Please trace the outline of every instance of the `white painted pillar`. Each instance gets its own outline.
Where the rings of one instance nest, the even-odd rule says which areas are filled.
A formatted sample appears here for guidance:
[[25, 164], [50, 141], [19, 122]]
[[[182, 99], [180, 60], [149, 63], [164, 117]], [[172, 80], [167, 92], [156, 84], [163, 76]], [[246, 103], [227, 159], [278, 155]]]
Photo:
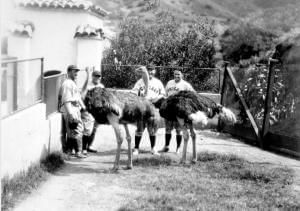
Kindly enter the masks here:
[[[101, 71], [101, 62], [103, 50], [103, 40], [102, 40], [98, 38], [76, 38], [77, 40], [77, 47], [76, 62], [77, 66], [81, 69], [83, 69], [86, 67], [96, 67], [94, 68]], [[80, 73], [79, 77], [78, 78], [78, 83], [80, 87], [84, 82], [86, 76]]]
[[[13, 75], [14, 79], [15, 81], [16, 79], [17, 87], [17, 108], [19, 109], [25, 107], [30, 103], [32, 103], [33, 98], [31, 95], [30, 91], [34, 82], [31, 80], [33, 75], [30, 70], [31, 65], [32, 66], [33, 62], [22, 62], [17, 64], [16, 71]], [[19, 59], [28, 59], [32, 56], [30, 54], [31, 46], [31, 38], [27, 36], [21, 36], [13, 35], [8, 37], [8, 55], [16, 57]]]

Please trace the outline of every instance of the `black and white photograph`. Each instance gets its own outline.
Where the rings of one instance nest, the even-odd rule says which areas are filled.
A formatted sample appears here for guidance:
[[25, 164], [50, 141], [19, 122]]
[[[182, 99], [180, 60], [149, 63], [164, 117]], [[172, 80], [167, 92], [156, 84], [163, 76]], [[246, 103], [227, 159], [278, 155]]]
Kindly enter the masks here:
[[0, 97], [0, 137], [1, 211], [167, 211], [272, 210], [300, 210], [300, 0], [0, 0], [0, 36], [1, 40]]

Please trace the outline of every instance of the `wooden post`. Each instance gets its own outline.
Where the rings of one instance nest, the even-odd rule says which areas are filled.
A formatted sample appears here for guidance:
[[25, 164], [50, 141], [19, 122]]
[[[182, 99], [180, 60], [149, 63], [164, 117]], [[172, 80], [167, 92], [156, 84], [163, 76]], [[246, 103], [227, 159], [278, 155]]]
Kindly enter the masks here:
[[261, 148], [262, 147], [261, 130], [260, 132], [259, 128], [256, 123], [254, 118], [251, 113], [249, 107], [247, 105], [246, 100], [245, 100], [239, 87], [238, 86], [237, 82], [234, 77], [232, 72], [231, 71], [227, 69], [227, 73], [230, 78], [236, 93], [239, 98], [240, 101], [242, 105], [245, 110], [247, 117], [248, 117], [252, 127], [257, 137], [257, 141]]
[[[224, 105], [224, 95], [226, 83], [224, 82], [227, 80], [228, 74], [227, 67], [229, 63], [227, 62], [225, 62], [225, 65], [223, 75], [223, 81], [222, 88], [220, 92], [221, 96], [220, 104], [223, 105]], [[218, 120], [218, 124], [217, 127], [218, 131], [221, 131], [224, 126], [222, 125], [220, 120]]]
[[275, 71], [273, 67], [274, 67], [274, 65], [277, 61], [278, 60], [270, 59], [269, 60], [269, 67], [268, 82], [266, 94], [266, 97], [264, 111], [264, 117], [262, 129], [262, 132], [263, 148], [265, 148], [267, 143], [266, 142], [265, 137], [269, 130], [269, 125], [271, 105], [273, 96], [272, 89], [273, 91], [274, 81]]
[[227, 80], [228, 74], [228, 69], [227, 69], [229, 62], [225, 62], [225, 64], [223, 76], [223, 82], [221, 90], [221, 99], [220, 104], [223, 105], [224, 105], [224, 97], [223, 97], [224, 95], [226, 83], [224, 82]]

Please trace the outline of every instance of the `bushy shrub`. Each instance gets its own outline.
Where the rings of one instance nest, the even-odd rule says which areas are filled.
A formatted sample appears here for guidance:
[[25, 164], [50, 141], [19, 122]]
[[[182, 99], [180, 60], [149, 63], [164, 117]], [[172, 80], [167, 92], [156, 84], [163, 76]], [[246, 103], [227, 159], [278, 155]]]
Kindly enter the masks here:
[[[204, 83], [210, 76], [211, 72], [207, 71], [202, 71], [201, 78], [195, 77], [194, 72], [187, 69], [206, 67], [214, 67], [214, 61], [213, 57], [215, 53], [214, 42], [215, 32], [212, 23], [205, 19], [198, 18], [195, 22], [186, 29], [181, 28], [180, 23], [169, 12], [159, 12], [156, 16], [154, 23], [150, 24], [138, 18], [128, 18], [120, 23], [120, 32], [117, 38], [112, 41], [111, 48], [105, 52], [102, 63], [113, 65], [109, 68], [108, 66], [102, 68], [104, 76], [103, 82], [109, 87], [129, 88], [137, 80], [133, 71], [134, 67], [125, 67], [119, 65], [146, 65], [152, 63], [157, 66], [165, 67], [168, 66], [185, 67], [186, 71], [185, 74], [187, 78], [192, 79], [191, 83], [194, 84]], [[161, 68], [160, 76], [167, 81], [172, 76], [165, 68]]]

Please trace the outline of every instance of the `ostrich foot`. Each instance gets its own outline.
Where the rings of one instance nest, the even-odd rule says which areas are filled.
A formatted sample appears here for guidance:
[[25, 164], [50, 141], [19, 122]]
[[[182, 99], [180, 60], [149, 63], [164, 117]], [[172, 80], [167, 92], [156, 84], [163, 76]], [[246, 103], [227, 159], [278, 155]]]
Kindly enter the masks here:
[[118, 172], [119, 168], [119, 166], [114, 166], [111, 170], [111, 172]]
[[130, 170], [134, 167], [131, 165], [129, 165], [128, 167], [128, 165], [122, 169], [126, 170]]
[[186, 160], [181, 159], [180, 162], [180, 164], [185, 165], [187, 164]]

